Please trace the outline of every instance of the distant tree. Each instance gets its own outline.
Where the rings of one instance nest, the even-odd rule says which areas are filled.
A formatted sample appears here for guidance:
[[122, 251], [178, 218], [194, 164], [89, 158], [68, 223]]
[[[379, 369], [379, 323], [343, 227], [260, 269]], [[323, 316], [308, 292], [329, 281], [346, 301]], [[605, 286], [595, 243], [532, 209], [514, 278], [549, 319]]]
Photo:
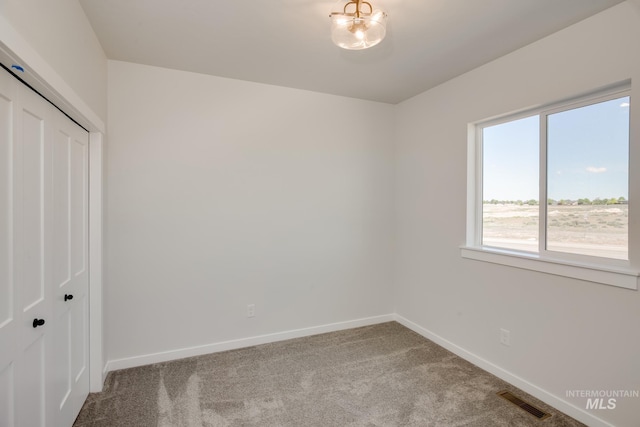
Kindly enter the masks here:
[[538, 201], [534, 199], [531, 199], [526, 202], [529, 205], [533, 206], [538, 205]]
[[617, 199], [619, 203], [625, 202], [626, 201], [625, 197], [622, 196]]
[[548, 206], [549, 205], [554, 205], [558, 203], [553, 199], [549, 198], [547, 201]]
[[606, 204], [609, 205], [619, 204], [619, 203], [618, 199], [614, 198], [613, 198], [606, 200]]
[[599, 198], [595, 198], [592, 202], [593, 205], [602, 205], [606, 204], [607, 200], [605, 198], [604, 200]]
[[591, 201], [587, 198], [581, 198], [577, 200], [578, 205], [590, 205], [591, 203]]

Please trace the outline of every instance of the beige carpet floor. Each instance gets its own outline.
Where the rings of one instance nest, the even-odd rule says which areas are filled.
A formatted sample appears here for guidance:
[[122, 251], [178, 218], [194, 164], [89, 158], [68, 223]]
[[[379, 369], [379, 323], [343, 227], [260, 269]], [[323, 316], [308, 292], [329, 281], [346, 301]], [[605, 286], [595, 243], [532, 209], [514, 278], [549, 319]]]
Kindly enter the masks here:
[[[257, 346], [112, 372], [108, 375], [104, 391], [89, 396], [74, 426], [145, 427], [294, 426], [398, 426], [445, 427], [454, 426], [497, 427], [539, 426], [550, 427], [583, 425], [395, 322], [376, 325]], [[540, 420], [495, 394], [504, 388], [551, 414], [550, 418]]]

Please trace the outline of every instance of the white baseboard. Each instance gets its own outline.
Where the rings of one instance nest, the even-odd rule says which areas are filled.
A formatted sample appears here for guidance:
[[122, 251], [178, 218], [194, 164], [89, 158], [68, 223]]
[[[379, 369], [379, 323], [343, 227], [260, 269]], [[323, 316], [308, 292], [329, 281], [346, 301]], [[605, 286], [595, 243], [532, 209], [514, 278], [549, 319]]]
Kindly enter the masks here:
[[577, 420], [591, 427], [614, 427], [613, 425], [571, 404], [541, 388], [482, 358], [447, 340], [425, 328], [395, 313], [394, 318], [397, 322], [441, 346], [462, 358], [503, 380], [515, 386]]
[[106, 374], [111, 371], [179, 359], [235, 349], [319, 334], [387, 322], [395, 320], [395, 316], [391, 314], [383, 315], [305, 328], [226, 341], [156, 353], [111, 360], [106, 363], [105, 370]]

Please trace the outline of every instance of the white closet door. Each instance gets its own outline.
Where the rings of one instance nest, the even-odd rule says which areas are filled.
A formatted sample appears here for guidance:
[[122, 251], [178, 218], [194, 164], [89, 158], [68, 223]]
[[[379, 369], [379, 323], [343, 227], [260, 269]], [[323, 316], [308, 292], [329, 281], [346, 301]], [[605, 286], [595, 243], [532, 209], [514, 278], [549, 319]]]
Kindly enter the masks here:
[[17, 342], [18, 332], [22, 329], [18, 317], [19, 310], [16, 306], [16, 293], [15, 272], [13, 266], [14, 246], [14, 217], [13, 178], [14, 174], [13, 157], [13, 144], [15, 129], [14, 113], [17, 94], [17, 88], [7, 76], [0, 74], [0, 427], [15, 426], [15, 412], [13, 402], [13, 395], [15, 387], [15, 362], [18, 346]]
[[88, 350], [88, 134], [39, 96], [0, 69], [0, 427], [71, 427], [89, 391]]
[[56, 110], [55, 128], [53, 146], [53, 273], [55, 329], [54, 340], [55, 369], [54, 374], [55, 426], [71, 426], [89, 392], [88, 345], [88, 182], [88, 134]]
[[51, 335], [52, 322], [51, 239], [51, 161], [52, 157], [51, 130], [51, 106], [30, 90], [19, 85], [17, 103], [14, 148], [13, 200], [14, 206], [14, 257], [15, 289], [18, 300], [18, 345], [15, 362], [16, 417], [15, 422], [17, 426], [45, 426], [49, 416], [47, 408], [50, 386], [47, 377], [52, 368]]

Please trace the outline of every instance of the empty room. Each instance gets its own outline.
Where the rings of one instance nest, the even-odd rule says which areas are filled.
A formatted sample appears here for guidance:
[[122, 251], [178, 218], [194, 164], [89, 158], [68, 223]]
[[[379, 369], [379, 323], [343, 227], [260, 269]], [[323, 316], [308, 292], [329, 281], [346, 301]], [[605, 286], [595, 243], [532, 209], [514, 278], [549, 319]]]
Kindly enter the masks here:
[[149, 0], [0, 0], [0, 427], [199, 426], [558, 426], [639, 427], [640, 423], [640, 111], [635, 104], [640, 80], [640, 0], [297, 0], [293, 1]]

